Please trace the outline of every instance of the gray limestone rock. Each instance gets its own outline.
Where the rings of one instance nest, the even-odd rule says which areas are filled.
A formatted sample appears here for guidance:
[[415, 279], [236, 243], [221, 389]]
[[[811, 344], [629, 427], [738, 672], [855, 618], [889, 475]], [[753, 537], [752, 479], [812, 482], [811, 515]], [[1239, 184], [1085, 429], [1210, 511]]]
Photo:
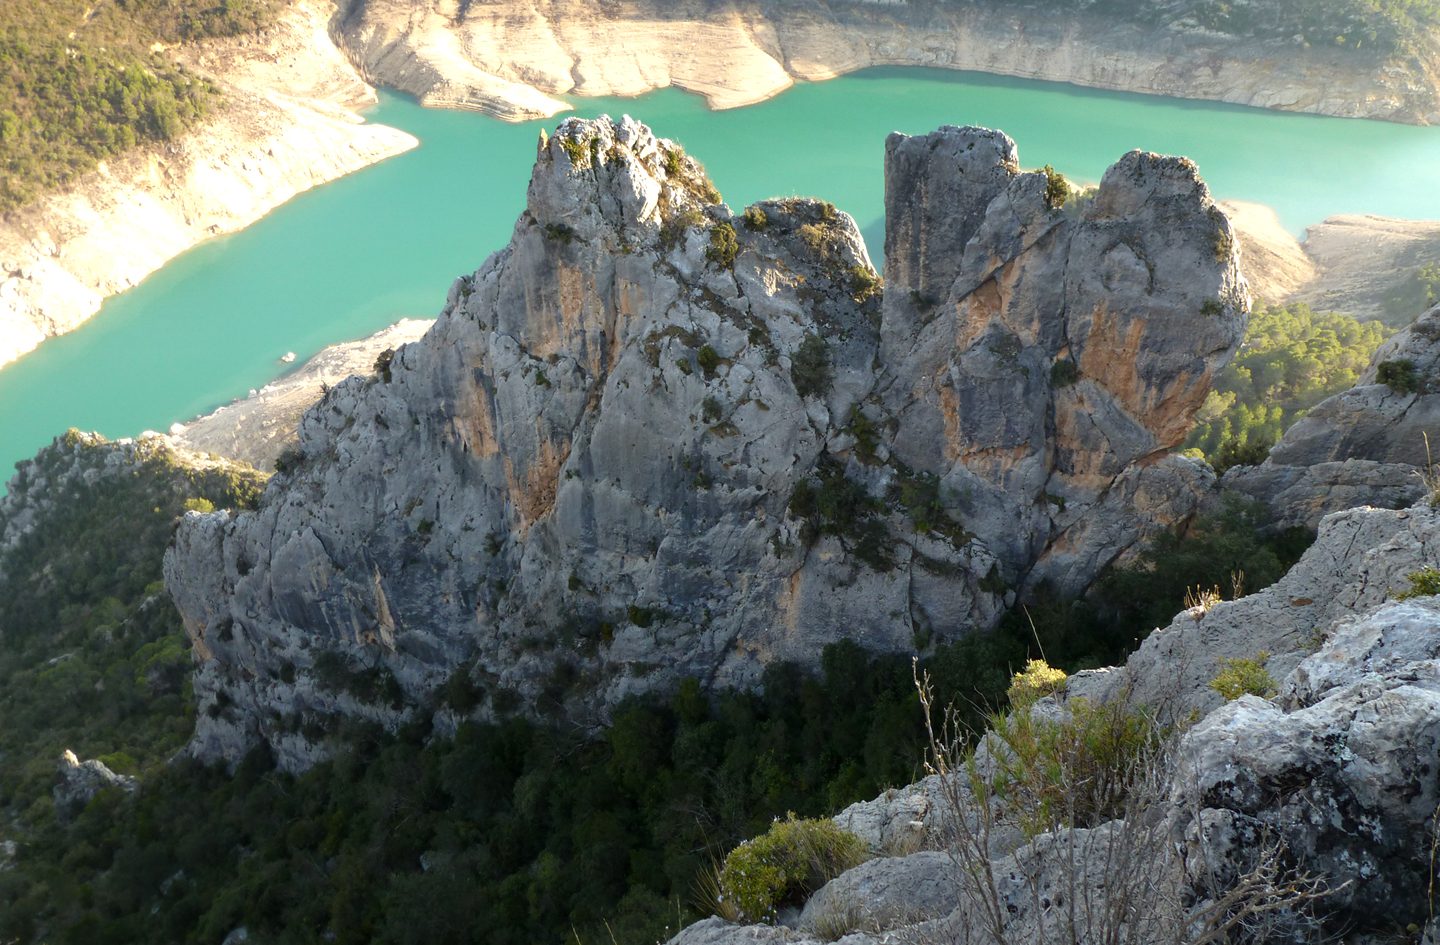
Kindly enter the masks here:
[[103, 790], [114, 788], [130, 794], [137, 789], [136, 778], [117, 774], [101, 761], [92, 759], [81, 762], [73, 751], [66, 749], [57, 766], [58, 779], [53, 791], [57, 813], [64, 819], [72, 816], [85, 806], [94, 796]]
[[946, 807], [943, 781], [937, 774], [903, 788], [891, 789], [873, 800], [857, 802], [847, 807], [833, 818], [838, 826], [864, 840], [873, 854], [894, 856], [925, 849], [933, 845], [934, 836], [939, 832]]
[[1155, 530], [1193, 514], [1210, 481], [1201, 466], [1165, 457], [1183, 438], [1215, 372], [1229, 360], [1242, 335], [1250, 301], [1236, 263], [1231, 225], [1215, 206], [1191, 161], [1132, 151], [1107, 171], [1094, 194], [1059, 210], [1044, 173], [1020, 173], [1013, 143], [1000, 133], [947, 127], [919, 139], [893, 134], [887, 142], [887, 278], [880, 346], [891, 376], [879, 392], [896, 425], [892, 449], [899, 462], [937, 474], [942, 489], [955, 495], [966, 528], [989, 541], [1003, 581], [1028, 588], [1047, 582], [1063, 593], [1079, 593], [1103, 566]]
[[863, 931], [889, 929], [947, 916], [954, 910], [959, 888], [958, 865], [949, 853], [928, 851], [899, 857], [886, 857], [870, 860], [846, 872], [823, 886], [806, 902], [796, 928], [818, 934], [846, 929]]
[[854, 221], [817, 200], [766, 200], [745, 218], [731, 214], [693, 159], [629, 118], [567, 121], [540, 143], [526, 203], [508, 247], [456, 283], [434, 328], [371, 376], [338, 383], [302, 419], [298, 443], [254, 512], [186, 517], [165, 571], [198, 656], [196, 753], [232, 761], [263, 740], [292, 771], [323, 757], [326, 735], [344, 718], [390, 726], [422, 713], [448, 729], [465, 713], [529, 712], [592, 721], [628, 695], [670, 688], [688, 676], [708, 687], [753, 687], [776, 660], [814, 665], [826, 644], [849, 639], [872, 651], [903, 652], [993, 625], [1018, 591], [1046, 580], [1077, 591], [1128, 546], [1190, 514], [1209, 481], [1200, 465], [1166, 458], [1241, 333], [1247, 301], [1226, 224], [1189, 162], [1135, 153], [1121, 159], [1083, 209], [1047, 206], [1044, 175], [1019, 173], [1013, 143], [996, 131], [948, 128], [922, 138], [891, 137], [888, 179], [894, 276], [883, 294]]
[[713, 917], [687, 927], [669, 941], [668, 945], [818, 945], [818, 939], [783, 927], [762, 925], [738, 926]]
[[1351, 919], [1371, 927], [1380, 915], [1393, 928], [1426, 921], [1432, 861], [1430, 845], [1440, 788], [1440, 608], [1435, 599], [1386, 605], [1348, 623], [1290, 676], [1278, 704], [1247, 695], [1213, 712], [1183, 739], [1174, 784], [1176, 832], [1183, 840], [1188, 877], [1199, 894], [1209, 895], [1253, 862], [1256, 846], [1267, 838], [1279, 839], [1294, 862], [1322, 877], [1333, 890], [1321, 906], [1333, 928]]
[[1204, 714], [1222, 705], [1222, 697], [1209, 686], [1227, 659], [1252, 659], [1262, 652], [1270, 654], [1265, 668], [1280, 681], [1348, 620], [1365, 613], [1407, 587], [1406, 575], [1440, 559], [1440, 511], [1422, 505], [1399, 511], [1359, 508], [1330, 515], [1322, 522], [1316, 541], [1283, 579], [1256, 594], [1178, 613], [1169, 626], [1153, 631], [1120, 670], [1072, 678], [1066, 695], [1100, 699], [1126, 698], [1157, 711], [1166, 719], [1182, 720], [1194, 713]]

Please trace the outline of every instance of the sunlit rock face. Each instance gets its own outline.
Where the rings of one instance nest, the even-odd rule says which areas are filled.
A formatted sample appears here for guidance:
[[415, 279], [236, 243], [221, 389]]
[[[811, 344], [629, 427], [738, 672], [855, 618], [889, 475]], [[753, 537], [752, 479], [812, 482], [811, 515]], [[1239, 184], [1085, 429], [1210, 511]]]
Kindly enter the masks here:
[[1076, 591], [1148, 533], [1189, 516], [1210, 480], [1202, 466], [1167, 457], [1241, 334], [1248, 303], [1228, 227], [1189, 162], [1133, 152], [1120, 160], [1092, 196], [1063, 207], [1044, 173], [1020, 173], [1013, 143], [996, 131], [952, 128], [887, 142], [889, 286], [882, 290], [854, 221], [825, 202], [768, 200], [737, 216], [723, 204], [695, 160], [629, 118], [567, 121], [540, 144], [526, 204], [509, 245], [455, 285], [434, 329], [362, 377], [334, 386], [303, 420], [299, 440], [255, 512], [187, 516], [167, 562], [167, 582], [197, 646], [198, 754], [234, 760], [263, 739], [290, 769], [313, 763], [342, 718], [392, 726], [422, 716], [448, 728], [464, 715], [517, 711], [591, 719], [627, 696], [698, 678], [705, 687], [755, 686], [773, 661], [816, 664], [824, 645], [848, 638], [875, 652], [909, 652], [993, 624], [1018, 593], [1043, 580]]

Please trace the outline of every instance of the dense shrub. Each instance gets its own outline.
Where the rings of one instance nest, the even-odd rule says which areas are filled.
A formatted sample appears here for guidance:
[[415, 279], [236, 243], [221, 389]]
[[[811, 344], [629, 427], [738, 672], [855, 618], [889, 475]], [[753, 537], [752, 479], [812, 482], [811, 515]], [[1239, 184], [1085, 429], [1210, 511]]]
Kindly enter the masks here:
[[1433, 567], [1426, 567], [1407, 575], [1408, 589], [1396, 595], [1396, 600], [1403, 600], [1440, 595], [1440, 571]]
[[697, 350], [696, 361], [707, 379], [713, 379], [718, 369], [725, 361], [711, 345], [705, 344]]
[[883, 287], [883, 279], [872, 269], [866, 266], [857, 264], [850, 269], [850, 286], [852, 296], [857, 303], [863, 303], [876, 296], [880, 293]]
[[718, 875], [717, 909], [734, 922], [774, 922], [781, 907], [803, 905], [804, 900], [832, 878], [867, 859], [867, 847], [858, 837], [841, 829], [828, 819], [804, 820], [789, 814], [785, 820], [778, 821], [763, 835], [744, 842], [728, 854]]
[[739, 254], [740, 248], [736, 232], [730, 223], [718, 223], [710, 230], [710, 242], [705, 251], [706, 259], [721, 268], [731, 268]]
[[1094, 703], [1079, 698], [1069, 700], [1059, 717], [1032, 712], [1027, 702], [1018, 703], [1011, 712], [995, 714], [990, 721], [991, 734], [987, 737], [994, 763], [986, 788], [1018, 814], [1023, 831], [1029, 836], [1067, 826], [1091, 827], [1123, 815], [1127, 794], [1135, 773], [1143, 768], [1146, 758], [1161, 747], [1161, 729], [1148, 714], [1121, 701]]
[[1059, 210], [1064, 207], [1071, 194], [1071, 186], [1063, 175], [1057, 172], [1052, 166], [1047, 164], [1043, 167], [1042, 172], [1046, 177], [1046, 185], [1043, 197], [1046, 206], [1052, 210]]
[[1406, 394], [1418, 393], [1421, 388], [1421, 379], [1413, 362], [1406, 359], [1382, 361], [1377, 367], [1376, 378], [1377, 382], [1389, 387], [1397, 393]]
[[823, 340], [817, 334], [807, 333], [792, 358], [791, 376], [797, 392], [803, 397], [823, 397], [829, 393], [833, 380], [833, 369], [828, 348]]
[[1062, 670], [1052, 667], [1043, 659], [1030, 659], [1026, 664], [1023, 670], [1015, 674], [1007, 694], [1012, 706], [1029, 706], [1041, 698], [1060, 690], [1068, 678], [1066, 673]]
[[1079, 366], [1072, 360], [1065, 358], [1056, 361], [1052, 366], [1051, 373], [1052, 386], [1057, 389], [1073, 386], [1080, 378]]
[[887, 571], [894, 566], [887, 529], [881, 517], [883, 509], [880, 503], [866, 492], [864, 486], [850, 479], [839, 464], [828, 460], [820, 462], [815, 479], [802, 481], [795, 486], [788, 508], [790, 514], [801, 522], [801, 540], [808, 545], [824, 534], [837, 537], [845, 550], [877, 571]]
[[1229, 702], [1247, 694], [1263, 698], [1273, 698], [1278, 692], [1276, 681], [1265, 667], [1270, 655], [1267, 651], [1261, 651], [1252, 658], [1228, 658], [1222, 661], [1221, 670], [1210, 682], [1210, 687]]

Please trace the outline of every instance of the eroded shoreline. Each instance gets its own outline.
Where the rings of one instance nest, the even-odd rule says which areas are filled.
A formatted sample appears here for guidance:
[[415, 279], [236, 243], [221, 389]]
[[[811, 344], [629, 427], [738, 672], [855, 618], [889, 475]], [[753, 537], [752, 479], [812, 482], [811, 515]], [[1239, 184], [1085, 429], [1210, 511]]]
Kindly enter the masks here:
[[0, 225], [0, 367], [90, 319], [108, 297], [133, 286], [178, 255], [211, 237], [244, 229], [297, 194], [413, 148], [419, 141], [401, 130], [365, 122], [357, 110], [376, 101], [374, 89], [364, 83], [327, 37], [331, 6], [323, 0], [301, 0], [260, 36], [212, 43], [180, 52], [185, 64], [221, 85], [225, 103], [215, 116], [168, 146], [134, 153], [101, 165], [68, 191], [43, 197]]

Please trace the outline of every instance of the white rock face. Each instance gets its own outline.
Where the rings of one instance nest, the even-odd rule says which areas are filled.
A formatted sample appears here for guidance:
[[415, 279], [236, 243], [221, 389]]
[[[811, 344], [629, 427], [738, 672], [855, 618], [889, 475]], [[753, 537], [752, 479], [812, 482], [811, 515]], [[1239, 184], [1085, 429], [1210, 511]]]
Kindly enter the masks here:
[[1401, 65], [1335, 48], [1304, 47], [1291, 41], [1247, 41], [1186, 26], [1184, 19], [1154, 28], [1120, 25], [1102, 16], [1063, 16], [994, 4], [942, 4], [907, 2], [756, 3], [641, 0], [603, 7], [567, 0], [504, 0], [456, 5], [432, 0], [354, 0], [339, 24], [341, 42], [368, 77], [417, 95], [425, 104], [478, 109], [508, 119], [548, 117], [568, 108], [561, 95], [629, 96], [672, 85], [704, 96], [715, 109], [752, 104], [783, 91], [795, 80], [816, 81], [876, 65], [932, 66], [1073, 83], [1079, 85], [1337, 115], [1430, 123], [1440, 118], [1431, 51]]
[[[1242, 331], [1245, 300], [1233, 253], [1216, 255], [1227, 226], [1188, 162], [1135, 153], [1121, 159], [1086, 212], [1068, 215], [1044, 205], [1044, 174], [1019, 174], [1010, 140], [985, 129], [946, 129], [921, 139], [891, 138], [892, 247], [900, 259], [905, 241], [932, 246], [919, 268], [947, 265], [949, 243], [970, 244], [930, 319], [913, 304], [906, 267], [883, 298], [854, 222], [816, 200], [764, 201], [746, 221], [718, 202], [698, 165], [637, 122], [568, 120], [542, 146], [511, 245], [456, 285], [435, 327], [371, 376], [338, 383], [302, 420], [298, 446], [255, 513], [187, 517], [167, 562], [167, 580], [199, 653], [197, 752], [233, 760], [262, 738], [294, 769], [314, 762], [318, 733], [344, 715], [392, 724], [414, 712], [453, 720], [438, 693], [453, 676], [483, 695], [484, 710], [591, 716], [633, 693], [666, 689], [691, 676], [708, 687], [753, 686], [771, 661], [815, 662], [825, 644], [850, 639], [875, 652], [902, 652], [992, 624], [1029, 574], [1082, 588], [1111, 556], [1194, 508], [1185, 495], [1146, 493], [1151, 483], [1206, 481], [1198, 467], [1162, 461]], [[1142, 285], [1132, 278], [1145, 257], [1169, 274]], [[1053, 363], [1076, 358], [1078, 382], [1056, 383]]]
[[298, 193], [410, 149], [418, 143], [412, 136], [388, 127], [366, 124], [352, 109], [375, 102], [374, 94], [329, 40], [326, 25], [334, 7], [326, 0], [300, 0], [285, 11], [278, 24], [257, 37], [213, 42], [183, 53], [185, 64], [218, 83], [225, 99], [217, 115], [163, 148], [125, 155], [86, 175], [67, 192], [43, 197], [0, 223], [0, 366], [35, 348], [47, 338], [69, 332], [92, 316], [107, 297], [133, 286], [181, 252], [210, 237], [244, 228]]

